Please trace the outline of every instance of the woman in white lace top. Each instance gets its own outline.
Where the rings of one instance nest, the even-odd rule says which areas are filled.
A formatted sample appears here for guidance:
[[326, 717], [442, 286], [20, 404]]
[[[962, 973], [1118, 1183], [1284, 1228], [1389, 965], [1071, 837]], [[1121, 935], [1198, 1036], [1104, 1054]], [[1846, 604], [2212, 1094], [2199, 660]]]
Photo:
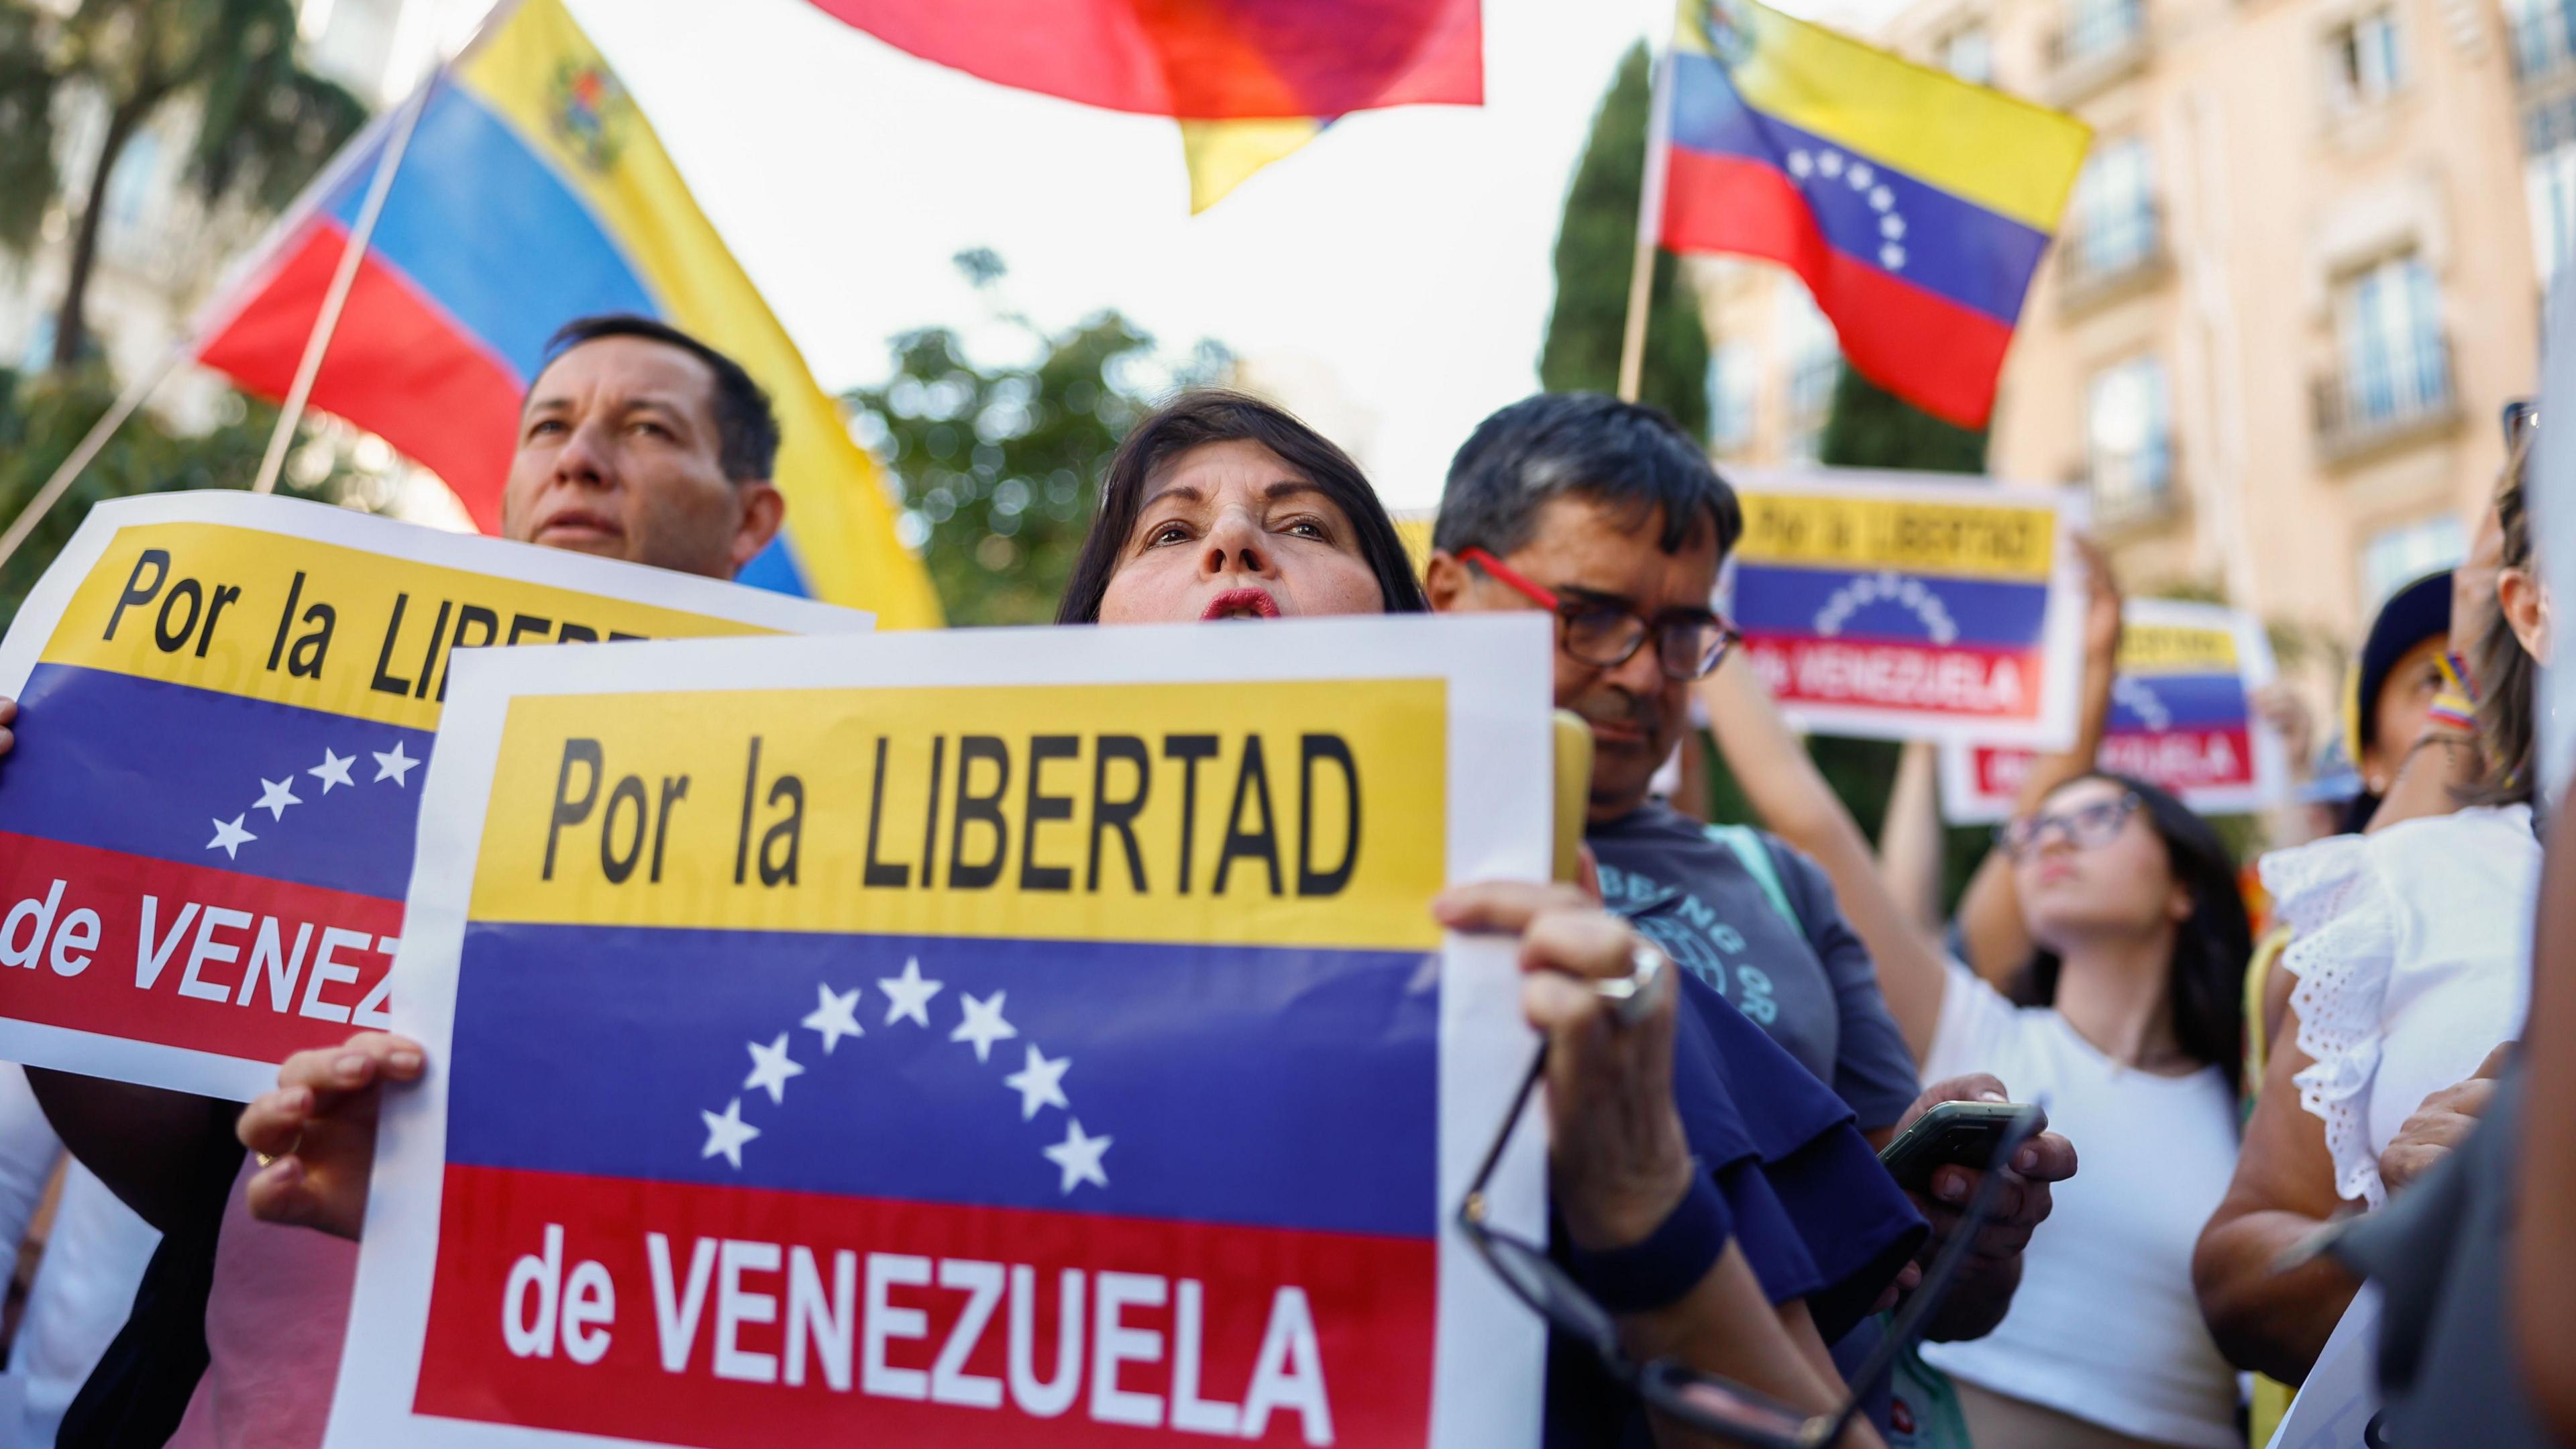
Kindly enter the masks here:
[[2454, 618], [2454, 639], [2476, 638], [2475, 682], [2483, 689], [2473, 730], [2457, 704], [2437, 705], [2406, 766], [2477, 786], [2465, 792], [2394, 787], [2389, 798], [2470, 798], [2478, 804], [2392, 823], [2383, 812], [2367, 834], [2338, 836], [2264, 858], [2261, 875], [2293, 937], [2281, 960], [2298, 979], [2228, 1196], [2201, 1236], [2194, 1269], [2203, 1310], [2221, 1347], [2236, 1364], [2294, 1383], [2302, 1379], [2356, 1290], [2347, 1271], [2321, 1258], [2281, 1272], [2282, 1257], [2340, 1211], [2378, 1208], [2454, 1144], [2482, 1109], [2505, 1044], [2519, 1033], [2527, 1004], [2530, 927], [2541, 857], [2530, 809], [2532, 693], [2548, 615], [2530, 553], [2517, 450], [2488, 533], [2495, 584], [2480, 617]]

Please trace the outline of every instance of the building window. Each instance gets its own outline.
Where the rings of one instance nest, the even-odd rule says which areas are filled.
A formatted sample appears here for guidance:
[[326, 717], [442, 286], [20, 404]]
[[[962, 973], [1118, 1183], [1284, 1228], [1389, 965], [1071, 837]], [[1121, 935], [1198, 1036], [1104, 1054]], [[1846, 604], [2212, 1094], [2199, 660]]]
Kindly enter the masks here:
[[2382, 8], [2367, 11], [2327, 31], [2327, 66], [2335, 100], [2342, 109], [2376, 104], [2394, 94], [2403, 82], [2398, 24], [2392, 9]]
[[2158, 242], [2148, 145], [2134, 137], [2097, 144], [2080, 178], [2074, 199], [2073, 262], [2076, 271], [2091, 277], [2115, 276], [2142, 265], [2154, 255]]
[[2396, 590], [2429, 573], [2459, 564], [2465, 557], [2466, 536], [2459, 517], [2446, 513], [2377, 531], [2367, 539], [2362, 556], [2364, 615], [2372, 614]]
[[1740, 342], [1723, 342], [1713, 349], [1708, 372], [1708, 404], [1712, 448], [1721, 454], [1740, 451], [1754, 440], [1759, 382], [1758, 356], [1753, 348]]
[[2560, 267], [2576, 254], [2576, 142], [2563, 142], [2530, 155], [2525, 166], [2527, 199], [2536, 262], [2544, 289], [2551, 283]]
[[2505, 15], [2516, 77], [2525, 80], [2556, 70], [2576, 54], [2576, 4], [2568, 0], [2505, 0]]
[[2156, 358], [2141, 356], [2095, 373], [2088, 388], [2086, 430], [2090, 482], [2096, 507], [2105, 517], [2132, 516], [2153, 510], [2164, 498], [2171, 481], [2171, 444], [2165, 373]]
[[1950, 32], [1939, 44], [1939, 65], [1955, 77], [1981, 85], [1991, 85], [1993, 80], [1992, 50], [1990, 33], [1982, 24], [1971, 24]]
[[2341, 421], [2349, 428], [2376, 428], [2447, 408], [2451, 402], [2449, 358], [2442, 332], [2437, 285], [2428, 267], [2412, 255], [2389, 259], [2350, 278], [2338, 289], [2335, 308], [2341, 366]]
[[2063, 59], [2071, 63], [2115, 50], [2137, 37], [2143, 25], [2143, 0], [2069, 0], [2068, 21], [2062, 45]]
[[1784, 451], [1795, 461], [1815, 462], [1841, 367], [1838, 339], [1831, 325], [1802, 286], [1788, 285], [1779, 289], [1782, 313], [1777, 331], [1787, 363], [1787, 433]]

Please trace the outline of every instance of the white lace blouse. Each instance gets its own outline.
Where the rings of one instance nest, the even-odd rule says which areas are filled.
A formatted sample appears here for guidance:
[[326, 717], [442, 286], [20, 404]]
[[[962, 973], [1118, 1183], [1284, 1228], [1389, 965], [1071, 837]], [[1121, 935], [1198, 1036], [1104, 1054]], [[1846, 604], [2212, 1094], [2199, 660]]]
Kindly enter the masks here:
[[2386, 1200], [2377, 1159], [2425, 1097], [2466, 1078], [2498, 1043], [2519, 1035], [2528, 1003], [2530, 933], [2541, 855], [2528, 807], [2473, 808], [2403, 823], [2376, 834], [2337, 836], [2263, 857], [2260, 876], [2294, 935], [2281, 961], [2299, 979], [2290, 1000], [2299, 1020], [2298, 1045], [2314, 1062], [2295, 1077], [2304, 1107], [2322, 1119], [2340, 1196], [2378, 1207]]

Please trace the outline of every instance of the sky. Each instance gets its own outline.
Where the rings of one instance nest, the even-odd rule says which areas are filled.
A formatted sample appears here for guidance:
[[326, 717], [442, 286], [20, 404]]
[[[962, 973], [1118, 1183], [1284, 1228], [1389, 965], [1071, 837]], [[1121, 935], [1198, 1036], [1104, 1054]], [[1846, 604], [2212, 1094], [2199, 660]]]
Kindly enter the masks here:
[[1621, 54], [1670, 13], [1669, 0], [1486, 0], [1486, 106], [1412, 107], [1354, 115], [1199, 218], [1191, 218], [1177, 129], [1170, 120], [1117, 114], [991, 84], [907, 56], [797, 0], [725, 0], [717, 26], [705, 0], [567, 0], [646, 111], [701, 203], [831, 390], [883, 378], [892, 335], [921, 325], [956, 325], [987, 361], [1026, 350], [950, 263], [960, 249], [990, 246], [1007, 262], [1006, 301], [1052, 328], [1116, 306], [1178, 355], [1205, 336], [1245, 358], [1258, 381], [1358, 455], [1393, 508], [1430, 507], [1451, 452], [1484, 414], [1529, 392], [1553, 287], [1551, 255], [1561, 201], [1593, 112]]

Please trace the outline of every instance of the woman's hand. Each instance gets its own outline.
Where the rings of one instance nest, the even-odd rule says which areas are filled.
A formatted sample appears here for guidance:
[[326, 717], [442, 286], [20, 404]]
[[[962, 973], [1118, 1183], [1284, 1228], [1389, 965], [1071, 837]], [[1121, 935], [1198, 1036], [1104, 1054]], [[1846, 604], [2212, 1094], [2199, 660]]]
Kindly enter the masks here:
[[263, 1221], [310, 1227], [354, 1240], [361, 1234], [374, 1155], [382, 1083], [418, 1081], [426, 1061], [418, 1043], [386, 1032], [357, 1034], [342, 1046], [298, 1052], [280, 1067], [278, 1088], [255, 1099], [242, 1113], [236, 1130], [243, 1144], [266, 1160], [247, 1185], [246, 1198], [252, 1216]]
[[2107, 554], [2090, 535], [2074, 534], [2071, 540], [2085, 568], [2086, 597], [2083, 632], [2083, 650], [2088, 666], [2115, 667], [2123, 626], [2121, 591]]
[[2476, 1127], [2492, 1100], [2496, 1078], [2517, 1045], [2509, 1041], [2496, 1047], [2468, 1079], [2430, 1094], [2404, 1122], [2400, 1130], [2380, 1156], [2378, 1165], [2383, 1186], [2391, 1195], [2419, 1179], [2456, 1149]]
[[[1461, 887], [1436, 900], [1432, 912], [1449, 930], [1519, 935], [1525, 1015], [1547, 1038], [1553, 1198], [1576, 1245], [1593, 1253], [1628, 1246], [1647, 1239], [1680, 1202], [1695, 1171], [1673, 1102], [1671, 1084], [1677, 982], [1660, 981], [1644, 1017], [1622, 1022], [1616, 1004], [1593, 989], [1595, 983], [1631, 977], [1645, 940], [1621, 919], [1591, 906], [1578, 891], [1567, 887], [1503, 882]], [[1680, 968], [1665, 960], [1665, 976]]]

